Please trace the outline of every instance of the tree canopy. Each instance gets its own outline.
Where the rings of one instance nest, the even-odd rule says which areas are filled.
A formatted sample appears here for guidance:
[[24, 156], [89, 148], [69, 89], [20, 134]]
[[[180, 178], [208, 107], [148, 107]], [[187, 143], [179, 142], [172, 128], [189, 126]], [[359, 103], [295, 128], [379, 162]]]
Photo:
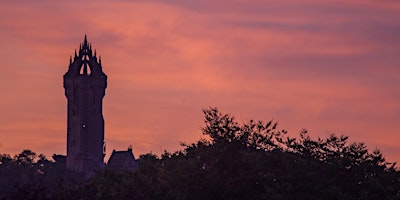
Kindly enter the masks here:
[[134, 171], [119, 172], [106, 169], [97, 172], [95, 176], [89, 179], [81, 179], [78, 174], [71, 172], [44, 157], [26, 149], [16, 156], [0, 155], [0, 194], [0, 198], [43, 199], [329, 199], [400, 199], [400, 173], [395, 164], [387, 162], [379, 150], [369, 151], [364, 143], [350, 143], [347, 136], [339, 136], [332, 134], [325, 138], [312, 139], [305, 129], [301, 131], [298, 138], [287, 136], [286, 131], [278, 128], [278, 123], [271, 121], [266, 122], [250, 120], [247, 122], [239, 123], [232, 114], [224, 114], [215, 108], [203, 109], [205, 126], [201, 129], [206, 138], [191, 144], [182, 144], [183, 149], [175, 152], [165, 152], [159, 157], [150, 153], [140, 156], [138, 168]]

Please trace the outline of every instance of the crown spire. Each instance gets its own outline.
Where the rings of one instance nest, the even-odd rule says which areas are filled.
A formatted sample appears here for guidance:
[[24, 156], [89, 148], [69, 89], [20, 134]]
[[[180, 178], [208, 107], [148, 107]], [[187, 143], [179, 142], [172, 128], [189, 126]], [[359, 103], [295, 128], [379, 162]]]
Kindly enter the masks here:
[[92, 48], [92, 43], [88, 42], [87, 36], [85, 33], [84, 40], [84, 41], [80, 43], [80, 45], [79, 49], [75, 49], [74, 55], [70, 57], [70, 64], [71, 74], [78, 75], [96, 76], [100, 76], [102, 77], [104, 76], [104, 72], [102, 70], [102, 66], [101, 59], [102, 58], [97, 56], [97, 52], [95, 48]]

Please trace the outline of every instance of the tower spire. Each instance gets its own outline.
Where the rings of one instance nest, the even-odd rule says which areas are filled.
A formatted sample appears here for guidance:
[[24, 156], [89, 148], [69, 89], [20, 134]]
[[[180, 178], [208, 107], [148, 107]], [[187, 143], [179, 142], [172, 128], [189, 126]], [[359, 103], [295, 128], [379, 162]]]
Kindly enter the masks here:
[[87, 35], [85, 33], [84, 40], [84, 44], [87, 44]]

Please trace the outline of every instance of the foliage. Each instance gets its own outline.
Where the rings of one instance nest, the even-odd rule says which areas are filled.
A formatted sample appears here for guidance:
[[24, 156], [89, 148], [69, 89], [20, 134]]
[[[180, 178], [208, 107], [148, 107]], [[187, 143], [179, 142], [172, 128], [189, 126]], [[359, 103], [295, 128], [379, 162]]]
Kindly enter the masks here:
[[45, 199], [51, 196], [50, 193], [58, 191], [60, 189], [67, 188], [76, 182], [83, 181], [77, 173], [67, 170], [64, 164], [60, 163], [56, 163], [49, 160], [41, 153], [38, 157], [36, 153], [28, 149], [26, 149], [12, 158], [7, 154], [0, 154], [0, 199]]
[[138, 168], [134, 171], [118, 172], [106, 169], [97, 172], [95, 176], [86, 180], [71, 178], [78, 175], [72, 172], [67, 173], [66, 169], [29, 150], [25, 150], [16, 156], [0, 155], [0, 194], [11, 194], [0, 198], [31, 199], [328, 199], [360, 199], [364, 200], [375, 199], [400, 199], [400, 173], [393, 163], [387, 163], [379, 150], [369, 151], [363, 143], [349, 143], [346, 136], [330, 135], [326, 138], [312, 139], [306, 130], [302, 130], [298, 138], [286, 137], [286, 131], [278, 130], [276, 122], [249, 121], [244, 123], [238, 123], [232, 115], [220, 113], [216, 108], [205, 109], [205, 127], [202, 128], [203, 132], [209, 139], [202, 139], [192, 144], [182, 144], [185, 149], [173, 153], [165, 152], [160, 158], [152, 154], [140, 155]]

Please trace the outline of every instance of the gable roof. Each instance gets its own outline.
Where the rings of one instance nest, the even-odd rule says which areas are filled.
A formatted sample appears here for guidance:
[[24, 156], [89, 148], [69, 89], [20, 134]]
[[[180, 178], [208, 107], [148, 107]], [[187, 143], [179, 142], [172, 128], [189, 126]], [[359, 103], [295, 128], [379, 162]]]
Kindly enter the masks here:
[[126, 169], [132, 169], [136, 167], [136, 161], [131, 149], [126, 150], [128, 151], [117, 151], [113, 150], [112, 155], [111, 155], [109, 160], [108, 161], [108, 166], [113, 169], [121, 170]]

